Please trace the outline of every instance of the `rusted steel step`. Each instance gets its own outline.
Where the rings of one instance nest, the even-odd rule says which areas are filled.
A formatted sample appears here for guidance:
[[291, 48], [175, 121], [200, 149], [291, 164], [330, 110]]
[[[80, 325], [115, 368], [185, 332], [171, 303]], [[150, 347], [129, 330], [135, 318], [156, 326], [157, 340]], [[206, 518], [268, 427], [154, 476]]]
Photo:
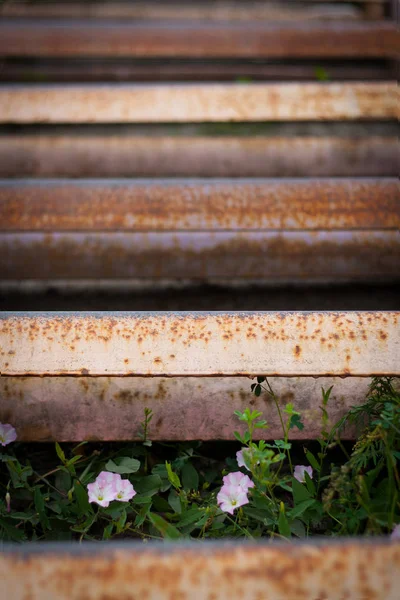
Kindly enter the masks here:
[[400, 232], [396, 231], [287, 231], [129, 232], [77, 232], [37, 232], [1, 233], [0, 238], [0, 278], [11, 281], [26, 280], [138, 279], [147, 281], [161, 279], [212, 283], [221, 279], [252, 280], [267, 281], [271, 284], [300, 283], [389, 282], [399, 281]]
[[249, 231], [272, 230], [298, 231], [307, 230], [400, 230], [400, 183], [397, 178], [315, 179], [173, 180], [31, 180], [0, 180], [0, 231], [181, 231]]
[[51, 134], [26, 134], [0, 135], [0, 177], [130, 177], [134, 176], [149, 177], [187, 176], [210, 177], [250, 177], [371, 176], [397, 176], [400, 171], [400, 148], [398, 138], [374, 135], [365, 138], [315, 137], [283, 137], [183, 136], [170, 136], [118, 135], [114, 132], [109, 135], [88, 133], [78, 134], [66, 132]]
[[380, 600], [397, 600], [400, 583], [400, 543], [368, 538], [363, 540], [328, 540], [295, 544], [240, 543], [231, 541], [223, 544], [209, 542], [180, 545], [162, 545], [135, 543], [121, 545], [117, 543], [79, 545], [71, 543], [47, 545], [29, 544], [23, 547], [5, 545], [0, 554], [0, 576], [5, 597], [15, 600], [37, 600], [80, 600], [84, 597], [134, 600], [149, 597], [158, 600], [169, 600], [173, 598], [200, 600], [207, 598], [215, 600], [233, 599], [304, 600], [322, 598], [329, 600], [340, 600], [344, 598]]
[[[255, 438], [278, 439], [283, 433], [274, 402], [265, 394], [257, 398], [251, 391], [251, 380], [245, 377], [76, 377], [15, 377], [0, 377], [0, 422], [13, 423], [17, 430], [19, 441], [33, 442], [101, 440], [106, 441], [140, 440], [140, 427], [146, 407], [152, 409], [154, 416], [149, 429], [149, 436], [152, 441], [215, 440], [233, 440], [238, 423], [233, 411], [250, 407], [261, 411], [269, 426], [267, 430], [256, 430]], [[290, 439], [315, 439], [321, 435], [322, 424], [319, 410], [322, 400], [322, 387], [326, 390], [333, 386], [328, 407], [329, 421], [332, 426], [353, 406], [363, 404], [370, 384], [370, 378], [350, 377], [346, 378], [336, 377], [271, 377], [269, 381], [282, 406], [291, 401], [302, 415], [304, 429], [290, 429]], [[346, 427], [341, 433], [341, 439], [354, 439], [356, 431], [351, 427]]]
[[315, 22], [298, 21], [274, 23], [269, 20], [254, 20], [246, 22], [186, 21], [183, 27], [180, 21], [155, 22], [147, 19], [137, 22], [115, 21], [67, 20], [60, 21], [54, 20], [33, 21], [3, 18], [0, 24], [0, 56], [89, 56], [171, 57], [184, 57], [287, 58], [308, 57], [312, 58], [355, 57], [372, 58], [383, 57], [394, 58], [399, 52], [400, 36], [395, 24], [389, 21], [335, 21], [323, 20]]
[[225, 278], [266, 280], [279, 283], [287, 281], [395, 281], [399, 279], [400, 239], [400, 185], [397, 179], [366, 179], [276, 180], [97, 180], [73, 181], [46, 180], [0, 181], [0, 275], [3, 280], [122, 279], [181, 279], [209, 281]]
[[[265, 2], [253, 1], [245, 5], [241, 2], [236, 0], [219, 0], [215, 2], [192, 2], [188, 3], [181, 0], [170, 3], [152, 3], [140, 1], [130, 2], [87, 2], [81, 3], [17, 2], [5, 2], [0, 5], [0, 14], [5, 17], [54, 18], [137, 19], [188, 21], [193, 20], [221, 21], [282, 20], [349, 19], [362, 18], [361, 8], [351, 4], [340, 5], [334, 0], [323, 1], [317, 3], [312, 0], [301, 2], [287, 2], [269, 1]], [[373, 0], [379, 4], [384, 4], [386, 0]], [[363, 0], [358, 1], [363, 4]]]
[[260, 375], [277, 376], [400, 375], [400, 312], [345, 312], [277, 313], [273, 312], [185, 313], [1, 313], [0, 324], [1, 355], [0, 370], [1, 376], [197, 376], [251, 376]]
[[400, 115], [399, 91], [397, 83], [361, 83], [325, 84], [321, 83], [245, 84], [125, 84], [29, 85], [9, 84], [0, 87], [0, 123], [145, 123], [242, 121], [263, 121], [352, 120], [363, 119], [394, 120]]

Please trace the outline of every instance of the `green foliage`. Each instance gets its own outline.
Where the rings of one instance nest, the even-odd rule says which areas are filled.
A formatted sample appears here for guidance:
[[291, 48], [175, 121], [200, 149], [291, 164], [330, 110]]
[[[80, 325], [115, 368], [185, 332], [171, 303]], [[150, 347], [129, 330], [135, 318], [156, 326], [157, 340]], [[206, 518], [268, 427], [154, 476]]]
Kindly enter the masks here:
[[[101, 444], [55, 445], [53, 453], [47, 452], [45, 469], [33, 452], [27, 460], [24, 444], [17, 442], [0, 453], [0, 540], [19, 542], [34, 540], [102, 540], [127, 538], [175, 540], [232, 537], [258, 538], [263, 537], [287, 538], [314, 535], [349, 535], [390, 533], [396, 523], [400, 523], [400, 483], [398, 469], [400, 458], [400, 397], [390, 378], [373, 379], [366, 402], [350, 410], [332, 429], [329, 424], [329, 399], [333, 388], [322, 389], [321, 412], [321, 434], [317, 441], [293, 444], [289, 437], [293, 428], [304, 429], [302, 416], [291, 402], [283, 406], [265, 377], [260, 376], [251, 388], [261, 404], [265, 398], [275, 405], [282, 430], [282, 438], [275, 440], [258, 440], [269, 427], [260, 409], [248, 409], [234, 412], [243, 431], [234, 432], [246, 464], [241, 469], [255, 484], [248, 492], [248, 503], [238, 508], [232, 516], [218, 508], [217, 497], [224, 475], [240, 470], [234, 458], [229, 457], [224, 461], [200, 454], [201, 443], [153, 444], [149, 438], [152, 412], [147, 408], [141, 428], [141, 442], [134, 444]], [[107, 508], [89, 502], [87, 487], [103, 470], [118, 474], [132, 483], [137, 494], [128, 502], [112, 501]], [[345, 448], [339, 437], [344, 427], [357, 427], [358, 438], [353, 448]], [[306, 470], [301, 477], [295, 467], [304, 463], [313, 468], [312, 477]]]

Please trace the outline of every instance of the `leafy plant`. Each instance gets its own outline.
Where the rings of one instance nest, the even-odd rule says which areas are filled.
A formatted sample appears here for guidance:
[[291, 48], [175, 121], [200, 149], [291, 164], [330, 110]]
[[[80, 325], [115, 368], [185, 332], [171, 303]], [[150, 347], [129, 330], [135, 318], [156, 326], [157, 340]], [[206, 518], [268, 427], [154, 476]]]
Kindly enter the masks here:
[[[229, 456], [223, 461], [208, 452], [202, 453], [202, 443], [155, 444], [150, 441], [152, 410], [146, 409], [141, 427], [141, 442], [128, 444], [55, 444], [52, 451], [46, 450], [46, 469], [38, 450], [31, 451], [27, 459], [26, 445], [17, 442], [8, 424], [0, 432], [8, 446], [0, 454], [0, 539], [17, 542], [32, 540], [102, 540], [130, 537], [146, 540], [165, 539], [244, 537], [255, 539], [262, 537], [305, 537], [311, 535], [389, 534], [400, 520], [400, 483], [398, 469], [400, 457], [400, 397], [391, 378], [373, 378], [365, 404], [351, 409], [333, 428], [329, 427], [329, 401], [332, 389], [322, 390], [321, 411], [321, 434], [316, 441], [294, 443], [289, 439], [292, 428], [305, 428], [301, 416], [292, 402], [282, 407], [267, 378], [259, 376], [251, 388], [256, 397], [266, 393], [274, 402], [282, 428], [282, 439], [255, 441], [256, 432], [268, 431], [268, 424], [259, 410], [246, 409], [234, 412], [244, 430], [234, 432], [240, 446], [235, 458]], [[343, 427], [356, 427], [359, 437], [351, 449], [339, 440]], [[105, 486], [119, 485], [119, 491], [107, 487], [107, 499], [94, 484], [102, 481]]]

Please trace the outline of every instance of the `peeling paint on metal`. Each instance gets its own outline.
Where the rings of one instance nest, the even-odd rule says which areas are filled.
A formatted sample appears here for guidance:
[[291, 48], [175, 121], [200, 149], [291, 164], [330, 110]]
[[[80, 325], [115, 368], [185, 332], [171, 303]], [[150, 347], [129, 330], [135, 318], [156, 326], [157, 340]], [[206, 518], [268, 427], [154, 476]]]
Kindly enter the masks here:
[[244, 84], [130, 84], [4, 85], [0, 89], [0, 123], [144, 123], [240, 121], [285, 121], [379, 119], [395, 120], [400, 116], [399, 90], [397, 83], [300, 83], [266, 84], [260, 83]]
[[396, 178], [345, 179], [232, 180], [137, 180], [127, 182], [123, 180], [101, 181], [95, 180], [75, 181], [43, 180], [14, 181], [0, 180], [0, 231], [22, 230], [33, 231], [124, 230], [128, 231], [187, 230], [318, 230], [349, 229], [353, 230], [400, 229], [400, 181]]
[[224, 544], [201, 543], [181, 545], [133, 544], [120, 545], [111, 543], [81, 546], [66, 543], [57, 545], [30, 546], [24, 549], [7, 546], [0, 553], [0, 576], [4, 597], [16, 600], [167, 600], [334, 600], [397, 600], [400, 583], [400, 544], [378, 540], [323, 541], [319, 543], [291, 544], [262, 544], [229, 542]]
[[222, 376], [243, 375], [316, 376], [341, 375], [345, 376], [400, 375], [400, 312], [342, 312], [278, 313], [274, 312], [234, 313], [6, 313], [0, 314], [0, 371], [2, 375], [24, 376], [28, 375], [129, 376]]

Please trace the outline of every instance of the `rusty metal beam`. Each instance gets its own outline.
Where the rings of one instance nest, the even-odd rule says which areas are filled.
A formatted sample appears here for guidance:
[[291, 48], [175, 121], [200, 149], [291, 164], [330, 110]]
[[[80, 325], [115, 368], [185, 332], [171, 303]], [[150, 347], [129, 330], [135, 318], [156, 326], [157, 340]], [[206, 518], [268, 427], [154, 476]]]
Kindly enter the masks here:
[[398, 137], [373, 136], [365, 138], [305, 137], [247, 137], [159, 136], [155, 137], [139, 135], [95, 135], [91, 134], [73, 135], [66, 132], [58, 135], [26, 134], [0, 135], [0, 176], [5, 177], [166, 177], [170, 176], [227, 177], [256, 177], [365, 176], [374, 177], [397, 176], [400, 171], [400, 147]]
[[354, 84], [263, 84], [241, 85], [237, 84], [177, 85], [172, 87], [167, 85], [61, 86], [4, 86], [0, 91], [1, 122], [28, 123], [32, 122], [49, 123], [166, 122], [240, 121], [277, 120], [319, 120], [394, 119], [398, 114], [398, 88], [393, 84], [368, 83]]
[[396, 83], [292, 84], [177, 84], [172, 86], [167, 84], [59, 85], [5, 85], [0, 88], [0, 123], [136, 123], [246, 121], [283, 121], [381, 119], [396, 119], [400, 113], [399, 89]]
[[400, 229], [400, 183], [397, 178], [379, 179], [360, 179], [216, 180], [100, 180], [70, 181], [48, 180], [0, 180], [0, 231], [204, 231], [243, 230], [253, 231], [266, 230], [369, 230]]
[[124, 545], [116, 543], [79, 545], [71, 543], [18, 546], [5, 545], [0, 552], [0, 574], [4, 597], [16, 600], [47, 600], [118, 599], [131, 600], [150, 597], [154, 600], [198, 600], [206, 598], [216, 600], [267, 600], [340, 600], [347, 598], [362, 600], [397, 600], [400, 583], [400, 543], [368, 538], [286, 544], [244, 543], [229, 541], [223, 544], [209, 542], [175, 545], [144, 544], [139, 542]]
[[169, 232], [49, 233], [29, 232], [0, 234], [0, 278], [4, 280], [89, 279], [168, 279], [210, 282], [225, 278], [266, 281], [277, 284], [292, 282], [393, 282], [399, 280], [400, 236], [398, 231], [279, 231]]
[[[178, 20], [237, 21], [266, 20], [275, 21], [284, 20], [353, 19], [361, 17], [363, 13], [353, 5], [340, 6], [335, 0], [322, 0], [322, 6], [317, 4], [312, 0], [308, 0], [296, 6], [296, 2], [288, 3], [251, 1], [244, 4], [239, 1], [225, 0], [214, 2], [192, 2], [188, 3], [181, 0], [170, 3], [126, 2], [106, 2], [62, 3], [36, 2], [32, 3], [16, 2], [3, 2], [0, 6], [0, 15], [7, 17], [41, 18], [90, 18], [101, 19]], [[386, 0], [373, 0], [381, 4]]]
[[237, 313], [2, 313], [0, 317], [0, 373], [4, 376], [48, 375], [53, 376], [188, 376], [277, 375], [281, 376], [400, 375], [400, 312], [387, 312]]
[[3, 19], [0, 23], [0, 56], [51, 56], [55, 57], [78, 56], [107, 56], [154, 57], [187, 57], [284, 58], [307, 57], [311, 58], [354, 57], [367, 58], [394, 57], [399, 53], [400, 36], [395, 24], [388, 21], [371, 22], [345, 21], [294, 22], [272, 23], [268, 21], [258, 20], [241, 23], [229, 21], [225, 22], [186, 21], [184, 26], [178, 21], [155, 22], [151, 21], [130, 22], [48, 20], [38, 21]]
[[[262, 412], [269, 425], [268, 430], [256, 430], [255, 438], [276, 439], [283, 435], [275, 403], [265, 394], [256, 399], [250, 388], [252, 380], [241, 377], [167, 378], [157, 377], [84, 377], [0, 377], [0, 422], [11, 423], [16, 427], [19, 441], [32, 442], [100, 440], [107, 441], [140, 440], [140, 425], [146, 407], [153, 410], [154, 416], [148, 434], [153, 441], [214, 440], [233, 440], [238, 423], [233, 411], [251, 407]], [[302, 415], [304, 429], [290, 429], [290, 439], [315, 439], [320, 436], [322, 426], [320, 408], [322, 395], [321, 388], [327, 389], [333, 386], [328, 408], [330, 425], [335, 424], [351, 407], [364, 403], [370, 382], [369, 378], [350, 377], [345, 379], [337, 377], [319, 378], [274, 378], [268, 380], [283, 406], [291, 401]], [[348, 427], [341, 434], [341, 439], [354, 439], [356, 431]]]

